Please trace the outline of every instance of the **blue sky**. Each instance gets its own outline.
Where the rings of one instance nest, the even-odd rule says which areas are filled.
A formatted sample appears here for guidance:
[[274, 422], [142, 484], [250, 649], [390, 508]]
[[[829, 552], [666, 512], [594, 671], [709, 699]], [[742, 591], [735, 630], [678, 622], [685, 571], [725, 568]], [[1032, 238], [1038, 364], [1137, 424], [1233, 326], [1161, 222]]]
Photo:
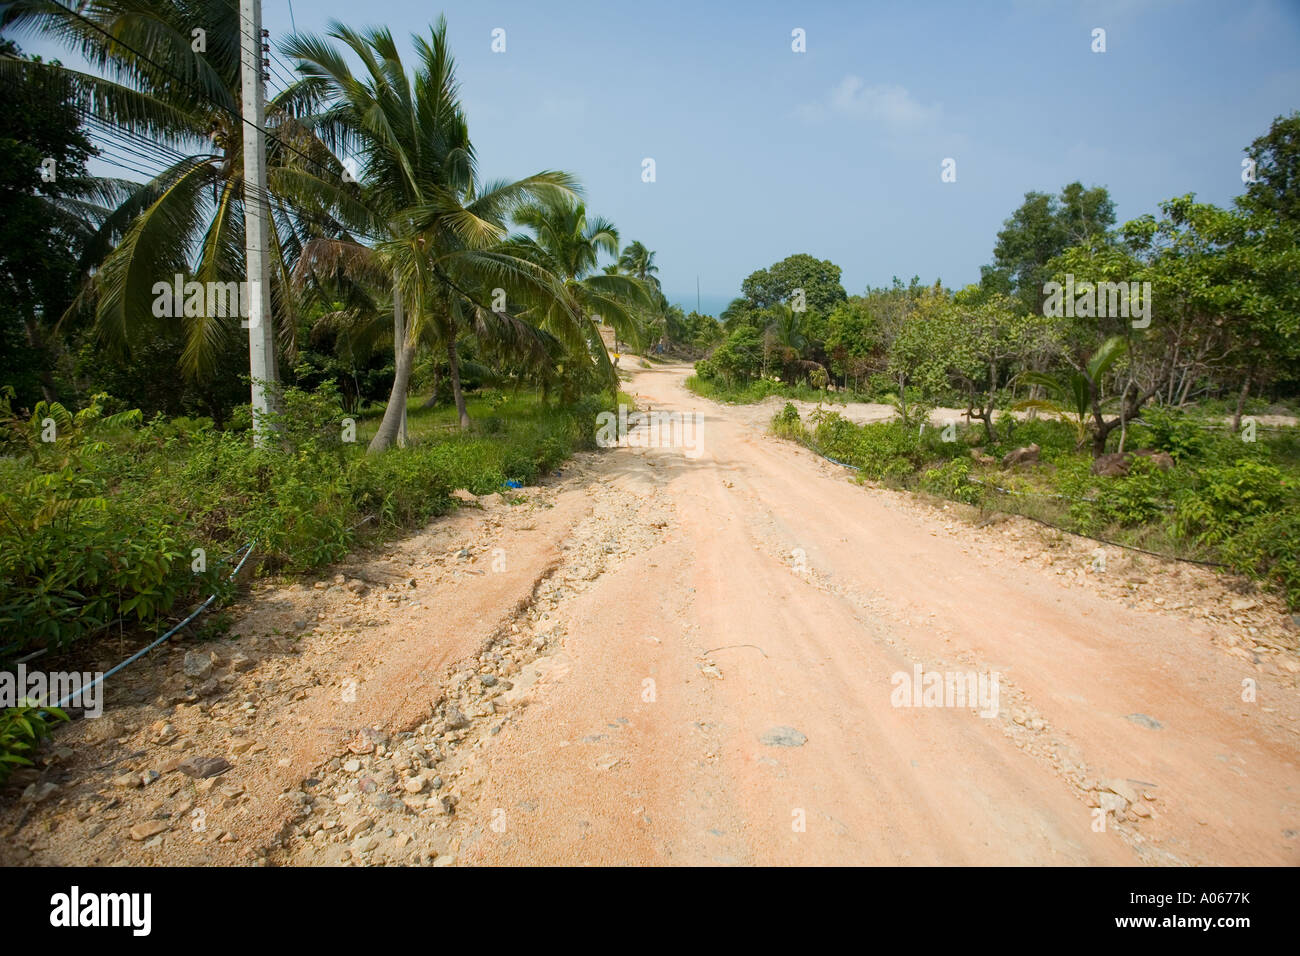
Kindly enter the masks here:
[[[1294, 0], [1224, 2], [1037, 0], [958, 2], [655, 2], [452, 2], [298, 0], [293, 11], [299, 31], [322, 30], [333, 16], [358, 26], [384, 23], [400, 36], [422, 30], [444, 11], [483, 174], [519, 177], [544, 168], [571, 170], [585, 182], [589, 208], [614, 220], [625, 242], [638, 238], [655, 251], [666, 293], [693, 308], [697, 274], [706, 311], [715, 311], [736, 294], [745, 275], [798, 251], [835, 261], [849, 293], [915, 274], [956, 287], [976, 280], [1001, 224], [1031, 188], [1054, 192], [1073, 179], [1109, 187], [1121, 221], [1154, 211], [1159, 200], [1187, 192], [1223, 205], [1241, 191], [1241, 150], [1278, 115], [1300, 108], [1300, 4]], [[264, 0], [264, 22], [277, 40], [290, 31], [289, 0]], [[941, 183], [941, 162], [956, 159], [957, 182]], [[1092, 30], [1106, 29], [1106, 53], [1092, 53]], [[791, 30], [805, 30], [807, 53], [792, 52]], [[642, 183], [642, 159], [655, 159], [657, 181]], [[492, 30], [506, 30], [506, 52], [491, 52]], [[18, 38], [29, 52], [54, 52], [28, 37]]]

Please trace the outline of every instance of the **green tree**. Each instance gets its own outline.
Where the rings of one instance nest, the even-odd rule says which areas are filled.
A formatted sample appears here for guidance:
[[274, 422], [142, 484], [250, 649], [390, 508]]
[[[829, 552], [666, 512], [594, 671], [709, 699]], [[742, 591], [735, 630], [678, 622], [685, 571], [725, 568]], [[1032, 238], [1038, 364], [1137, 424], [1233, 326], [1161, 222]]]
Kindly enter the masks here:
[[1069, 247], [1107, 234], [1115, 222], [1114, 206], [1105, 187], [1086, 188], [1076, 181], [1064, 187], [1059, 197], [1036, 191], [1026, 192], [1024, 201], [1004, 223], [994, 247], [994, 264], [982, 268], [981, 283], [987, 291], [1016, 295], [1026, 311], [1040, 312], [1044, 297], [1042, 286], [1052, 278], [1051, 261]]
[[582, 364], [593, 364], [611, 389], [616, 387], [616, 376], [596, 323], [608, 322], [619, 339], [634, 345], [643, 340], [638, 316], [654, 305], [653, 286], [633, 276], [596, 271], [601, 254], [616, 255], [619, 247], [618, 233], [613, 223], [600, 216], [588, 216], [585, 205], [574, 199], [559, 196], [523, 205], [515, 214], [515, 222], [532, 232], [511, 237], [508, 250], [558, 278], [563, 294], [530, 314], [540, 327], [554, 335], [568, 350], [572, 361]]
[[697, 366], [702, 377], [709, 378], [720, 375], [728, 385], [743, 383], [758, 377], [762, 369], [764, 358], [764, 345], [759, 332], [750, 326], [740, 326], [730, 333], [709, 358]]
[[804, 314], [793, 309], [788, 303], [778, 302], [765, 309], [767, 320], [763, 335], [764, 375], [773, 360], [780, 364], [782, 379], [792, 384], [820, 365], [805, 361], [803, 356], [810, 343], [804, 332]]
[[654, 262], [656, 253], [648, 249], [640, 241], [634, 241], [624, 248], [618, 259], [617, 267], [627, 274], [634, 276], [643, 282], [652, 286], [656, 290], [660, 289], [660, 282], [657, 277], [658, 269]]
[[840, 283], [841, 268], [826, 260], [817, 260], [808, 254], [794, 254], [766, 269], [761, 269], [748, 276], [742, 284], [743, 297], [752, 309], [762, 309], [791, 299], [796, 289], [802, 289], [807, 309], [825, 314], [837, 303], [846, 300], [846, 292]]
[[[1146, 216], [1125, 225], [1130, 244], [1143, 256], [1145, 268], [1157, 291], [1158, 322], [1152, 326], [1168, 358], [1166, 401], [1182, 405], [1198, 376], [1234, 382], [1238, 393], [1233, 428], [1238, 427], [1244, 404], [1252, 388], [1293, 369], [1300, 353], [1300, 222], [1292, 222], [1246, 199], [1234, 211], [1196, 202], [1189, 194], [1161, 204], [1162, 217]], [[1180, 388], [1173, 390], [1176, 375]]]
[[964, 397], [967, 420], [981, 420], [989, 442], [997, 441], [993, 420], [999, 395], [1013, 375], [1036, 353], [1057, 351], [1059, 328], [1042, 314], [1026, 312], [1016, 300], [1004, 295], [980, 296], [978, 286], [957, 292], [950, 304], [937, 311], [928, 328], [938, 363], [948, 384]]
[[[73, 7], [48, 0], [16, 0], [4, 6], [2, 25], [9, 29], [40, 29], [83, 57], [97, 73], [76, 72], [57, 63], [39, 64], [40, 81], [67, 85], [77, 110], [156, 143], [166, 168], [124, 197], [99, 224], [82, 257], [93, 278], [73, 307], [93, 309], [97, 333], [106, 345], [119, 353], [168, 324], [183, 322], [187, 333], [182, 367], [196, 380], [215, 375], [224, 347], [242, 335], [239, 316], [154, 317], [154, 286], [178, 273], [202, 282], [244, 280], [242, 122], [240, 118], [240, 29], [238, 5], [225, 0], [160, 0], [146, 4], [129, 0], [107, 0]], [[294, 326], [287, 271], [298, 251], [298, 210], [280, 168], [303, 133], [284, 94], [267, 103], [268, 159], [272, 214], [272, 321], [276, 322], [282, 351], [291, 351]], [[330, 153], [318, 144], [297, 143], [295, 149], [314, 151], [317, 163], [330, 163]], [[206, 49], [196, 51], [192, 31], [199, 24], [206, 31]], [[0, 67], [12, 78], [22, 68], [10, 61], [0, 61]], [[343, 170], [334, 162], [326, 175], [338, 177]]]
[[1276, 117], [1267, 133], [1255, 139], [1245, 152], [1255, 163], [1255, 181], [1247, 184], [1245, 195], [1241, 201], [1245, 207], [1254, 211], [1271, 213], [1290, 223], [1300, 223], [1300, 111], [1296, 111], [1287, 116]]
[[[466, 332], [526, 335], [535, 330], [508, 310], [497, 310], [499, 288], [529, 309], [542, 302], [556, 305], [556, 324], [564, 314], [575, 324], [555, 275], [521, 255], [506, 242], [508, 215], [532, 202], [571, 196], [574, 183], [568, 174], [547, 171], [513, 182], [481, 183], [447, 43], [445, 18], [438, 21], [427, 38], [412, 37], [419, 65], [409, 78], [391, 33], [383, 28], [360, 32], [333, 21], [326, 36], [293, 36], [285, 46], [303, 78], [285, 94], [298, 104], [315, 104], [316, 112], [305, 121], [322, 142], [344, 144], [362, 159], [358, 198], [330, 182], [312, 179], [310, 169], [293, 169], [302, 192], [343, 221], [382, 237], [372, 250], [347, 237], [317, 237], [309, 253], [374, 288], [391, 281], [396, 368], [391, 395], [370, 450], [379, 452], [397, 440], [405, 414], [406, 397], [418, 342], [432, 336], [446, 352], [453, 395], [462, 429], [470, 425], [462, 390], [458, 340]], [[364, 63], [364, 79], [358, 79], [330, 39], [339, 41]]]
[[0, 378], [15, 387], [18, 407], [31, 407], [39, 395], [48, 403], [58, 400], [54, 371], [59, 345], [53, 334], [56, 323], [73, 300], [84, 268], [83, 259], [98, 226], [131, 186], [121, 182], [88, 176], [85, 162], [97, 152], [82, 129], [70, 82], [58, 71], [36, 61], [21, 58], [17, 46], [6, 40], [0, 42], [0, 56], [4, 61], [0, 82], [6, 92], [6, 107], [0, 114], [0, 153], [6, 157], [0, 172], [0, 342]]
[[848, 388], [849, 380], [858, 381], [881, 363], [882, 349], [877, 320], [873, 317], [864, 297], [853, 296], [835, 306], [827, 316], [825, 346], [832, 372], [841, 378], [844, 387]]
[[935, 347], [935, 332], [943, 327], [942, 318], [952, 296], [937, 282], [931, 287], [923, 287], [915, 277], [907, 288], [896, 277], [892, 289], [868, 290], [868, 302], [874, 300], [874, 312], [878, 319], [882, 342], [886, 348], [886, 371], [896, 383], [899, 414], [905, 424], [911, 424], [914, 419], [925, 420], [921, 408], [909, 412], [907, 389], [915, 386], [922, 394], [935, 395], [943, 389], [945, 380], [943, 357]]

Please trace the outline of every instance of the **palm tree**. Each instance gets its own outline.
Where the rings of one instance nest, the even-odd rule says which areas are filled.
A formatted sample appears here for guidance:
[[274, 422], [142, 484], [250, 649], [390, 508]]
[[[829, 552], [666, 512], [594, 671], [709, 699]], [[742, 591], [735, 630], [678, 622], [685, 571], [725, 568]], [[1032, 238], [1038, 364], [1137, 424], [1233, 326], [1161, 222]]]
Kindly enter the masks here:
[[[391, 33], [384, 28], [358, 32], [334, 20], [325, 36], [293, 36], [284, 51], [296, 60], [301, 79], [284, 94], [297, 108], [300, 122], [331, 148], [360, 158], [360, 202], [353, 203], [323, 182], [308, 190], [339, 219], [381, 237], [371, 249], [348, 237], [317, 237], [311, 244], [310, 255], [345, 263], [361, 277], [391, 276], [396, 368], [390, 399], [370, 450], [389, 448], [401, 429], [412, 365], [419, 340], [430, 333], [444, 347], [461, 428], [470, 425], [462, 391], [457, 339], [468, 330], [544, 348], [542, 336], [517, 314], [530, 308], [566, 309], [557, 279], [540, 265], [521, 256], [506, 243], [508, 214], [529, 203], [573, 198], [576, 182], [566, 173], [545, 171], [515, 182], [480, 183], [446, 37], [446, 20], [440, 17], [429, 38], [413, 37], [419, 65], [409, 79]], [[520, 307], [502, 312], [491, 309], [495, 289], [507, 290]], [[357, 78], [330, 39], [339, 41], [362, 62], [363, 74]]]
[[655, 252], [648, 250], [640, 241], [634, 241], [625, 247], [618, 259], [617, 267], [624, 272], [652, 285], [657, 291], [660, 287], [660, 283], [655, 274], [659, 271], [658, 267], [654, 264]]
[[778, 302], [766, 309], [769, 319], [764, 331], [764, 371], [765, 375], [769, 353], [776, 352], [783, 371], [797, 369], [805, 372], [821, 367], [817, 362], [804, 362], [801, 357], [809, 342], [803, 332], [802, 313], [794, 310], [788, 303]]
[[1059, 376], [1045, 372], [1025, 371], [1018, 376], [1019, 382], [1043, 387], [1051, 398], [1027, 398], [1015, 404], [1013, 410], [1042, 410], [1072, 423], [1076, 433], [1076, 448], [1081, 448], [1087, 440], [1089, 431], [1089, 415], [1093, 416], [1092, 429], [1094, 436], [1094, 457], [1104, 453], [1105, 440], [1114, 424], [1105, 422], [1102, 410], [1102, 381], [1118, 359], [1127, 352], [1127, 341], [1120, 336], [1112, 336], [1103, 343], [1081, 367]]
[[719, 315], [719, 320], [727, 334], [732, 331], [753, 312], [753, 308], [745, 297], [737, 297], [732, 299]]
[[646, 331], [657, 337], [660, 351], [667, 346], [669, 337], [668, 311], [671, 305], [662, 293], [660, 281], [656, 275], [658, 268], [654, 263], [656, 253], [648, 249], [640, 241], [635, 241], [626, 246], [618, 259], [617, 268], [637, 278], [645, 285], [652, 304], [645, 316]]
[[[238, 5], [227, 0], [97, 0], [72, 6], [50, 0], [16, 0], [5, 5], [1, 23], [5, 28], [36, 29], [63, 42], [102, 75], [77, 71], [49, 61], [33, 68], [69, 86], [79, 109], [99, 124], [139, 143], [163, 168], [133, 191], [100, 221], [86, 248], [89, 280], [73, 309], [93, 309], [97, 332], [108, 346], [124, 350], [153, 324], [153, 285], [180, 273], [201, 281], [233, 282], [244, 278], [242, 123], [240, 117], [240, 25]], [[281, 188], [280, 168], [294, 148], [320, 165], [316, 174], [337, 178], [342, 170], [317, 143], [305, 142], [282, 94], [267, 101], [271, 222], [272, 304], [282, 350], [292, 350], [288, 269], [300, 250], [300, 217]], [[181, 364], [189, 376], [200, 379], [213, 375], [221, 349], [239, 335], [239, 316], [186, 317], [186, 345]], [[197, 24], [205, 31], [206, 49], [196, 52], [192, 32]], [[0, 62], [0, 70], [17, 71], [13, 61]]]
[[618, 232], [612, 223], [602, 217], [588, 215], [584, 204], [572, 198], [559, 197], [523, 206], [515, 212], [515, 223], [532, 230], [532, 235], [518, 234], [509, 241], [513, 251], [561, 279], [565, 297], [531, 314], [539, 326], [554, 335], [578, 361], [593, 362], [612, 388], [617, 386], [617, 378], [596, 323], [609, 322], [617, 338], [635, 344], [642, 339], [636, 312], [652, 304], [647, 284], [635, 277], [607, 271], [596, 272], [601, 253], [616, 255], [619, 247]]

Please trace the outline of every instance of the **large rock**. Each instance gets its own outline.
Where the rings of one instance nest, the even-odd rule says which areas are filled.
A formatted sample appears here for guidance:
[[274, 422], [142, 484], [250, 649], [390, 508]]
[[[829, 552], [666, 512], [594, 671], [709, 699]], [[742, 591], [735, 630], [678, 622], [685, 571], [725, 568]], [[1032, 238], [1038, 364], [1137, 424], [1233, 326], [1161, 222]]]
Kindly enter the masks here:
[[196, 678], [207, 678], [212, 672], [214, 661], [211, 652], [192, 650], [186, 652], [183, 661], [183, 672], [186, 676]]
[[169, 827], [169, 822], [158, 820], [148, 820], [135, 824], [129, 831], [131, 839], [138, 842], [143, 841], [166, 831]]
[[1003, 466], [1008, 467], [1028, 463], [1033, 463], [1039, 460], [1040, 447], [1036, 442], [1030, 445], [1017, 448], [1003, 457]]
[[223, 773], [232, 766], [224, 757], [208, 757], [196, 755], [188, 758], [178, 765], [178, 769], [183, 773], [193, 778], [202, 779]]
[[794, 728], [787, 726], [778, 726], [772, 728], [760, 737], [762, 744], [769, 746], [794, 747], [802, 747], [807, 740], [806, 735]]
[[1128, 474], [1132, 461], [1137, 457], [1147, 458], [1161, 470], [1166, 471], [1172, 469], [1176, 463], [1167, 452], [1151, 449], [1140, 449], [1134, 452], [1118, 452], [1105, 454], [1097, 458], [1092, 467], [1092, 473], [1104, 477], [1120, 477]]
[[1091, 469], [1094, 475], [1106, 477], [1119, 477], [1127, 474], [1129, 467], [1129, 456], [1124, 453], [1107, 453], [1096, 458]]
[[1175, 465], [1174, 459], [1168, 452], [1151, 449], [1140, 449], [1135, 452], [1137, 456], [1149, 458], [1160, 470], [1165, 471], [1171, 470]]

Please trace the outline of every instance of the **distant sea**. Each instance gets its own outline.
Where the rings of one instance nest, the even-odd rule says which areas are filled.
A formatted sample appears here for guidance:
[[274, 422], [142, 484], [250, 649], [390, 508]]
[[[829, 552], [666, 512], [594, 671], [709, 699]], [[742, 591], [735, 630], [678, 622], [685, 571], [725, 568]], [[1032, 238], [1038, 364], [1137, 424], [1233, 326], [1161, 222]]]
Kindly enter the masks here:
[[[739, 292], [734, 295], [716, 295], [701, 290], [699, 297], [700, 312], [717, 317], [720, 313]], [[679, 306], [687, 313], [696, 310], [696, 293], [692, 290], [688, 293], [665, 293], [670, 302]]]

